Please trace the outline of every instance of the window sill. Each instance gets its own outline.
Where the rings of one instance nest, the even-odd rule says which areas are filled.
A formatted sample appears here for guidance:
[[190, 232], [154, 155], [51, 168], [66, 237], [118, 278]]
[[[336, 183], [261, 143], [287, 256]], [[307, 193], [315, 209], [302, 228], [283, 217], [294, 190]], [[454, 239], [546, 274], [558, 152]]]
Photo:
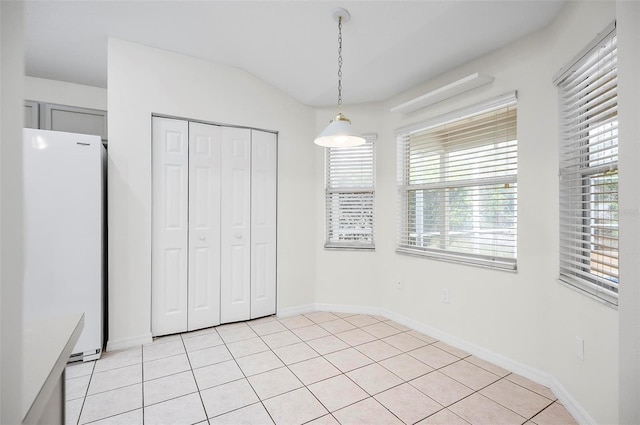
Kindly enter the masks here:
[[374, 245], [368, 246], [358, 246], [336, 245], [331, 245], [325, 244], [324, 249], [328, 251], [356, 251], [373, 252], [375, 251], [375, 247]]
[[478, 267], [487, 268], [489, 269], [517, 273], [517, 263], [513, 263], [499, 260], [488, 260], [480, 258], [467, 257], [460, 255], [426, 251], [417, 249], [405, 248], [400, 247], [395, 250], [397, 254], [430, 259]]
[[617, 311], [618, 309], [618, 298], [611, 296], [606, 295], [608, 294], [603, 294], [604, 296], [597, 295], [600, 293], [604, 293], [579, 282], [575, 282], [562, 276], [555, 279], [559, 284], [583, 295], [599, 303], [604, 305]]

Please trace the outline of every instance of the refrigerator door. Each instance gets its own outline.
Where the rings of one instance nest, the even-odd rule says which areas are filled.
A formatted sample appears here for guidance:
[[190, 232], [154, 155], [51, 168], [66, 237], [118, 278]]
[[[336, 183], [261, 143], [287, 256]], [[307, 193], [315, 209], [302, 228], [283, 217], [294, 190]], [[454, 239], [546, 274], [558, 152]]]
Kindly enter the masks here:
[[103, 261], [103, 174], [104, 148], [99, 136], [95, 136], [40, 130], [24, 129], [24, 182], [26, 249], [25, 259], [24, 322], [80, 312], [85, 313], [85, 327], [74, 349], [73, 354], [83, 353], [86, 359], [98, 358], [102, 347]]

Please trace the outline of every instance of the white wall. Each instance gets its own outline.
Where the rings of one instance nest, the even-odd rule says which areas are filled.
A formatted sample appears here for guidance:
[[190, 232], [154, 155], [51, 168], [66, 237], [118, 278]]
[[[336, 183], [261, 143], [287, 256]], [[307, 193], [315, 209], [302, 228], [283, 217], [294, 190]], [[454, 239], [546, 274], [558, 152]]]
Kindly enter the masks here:
[[24, 72], [23, 25], [23, 2], [0, 2], [0, 196], [0, 347], [0, 423], [5, 424], [21, 423], [23, 416], [21, 399], [22, 393], [22, 319], [23, 244], [22, 167], [22, 153], [23, 91], [22, 76]]
[[[378, 275], [380, 271], [375, 261], [377, 252], [367, 251], [348, 251], [323, 248], [326, 237], [325, 230], [325, 215], [323, 210], [318, 216], [319, 220], [315, 235], [317, 240], [315, 248], [316, 273], [315, 302], [321, 304], [340, 304], [358, 308], [358, 312], [371, 307], [380, 307], [380, 292]], [[379, 129], [383, 116], [383, 106], [380, 102], [375, 104], [355, 105], [344, 107], [343, 111], [346, 117], [352, 120], [356, 132], [363, 134], [377, 133], [376, 148], [376, 155], [380, 155], [380, 144], [389, 144]], [[317, 204], [322, 208], [325, 194], [325, 149], [314, 144], [314, 152], [316, 159], [316, 180], [314, 190]], [[317, 134], [321, 132], [336, 114], [336, 107], [332, 108], [321, 108], [316, 111], [316, 122]], [[378, 180], [388, 162], [378, 156], [376, 164]], [[376, 227], [375, 238], [380, 237], [379, 225], [384, 222], [376, 215]], [[375, 242], [379, 250], [392, 245]], [[376, 189], [379, 190], [382, 181], [376, 180]]]
[[108, 111], [109, 115], [108, 184], [109, 212], [109, 349], [133, 345], [150, 338], [151, 312], [151, 114], [156, 113], [207, 121], [275, 130], [279, 131], [278, 146], [278, 310], [309, 304], [313, 302], [314, 251], [316, 243], [309, 225], [317, 220], [318, 212], [313, 194], [314, 170], [313, 143], [314, 116], [312, 111], [244, 71], [199, 60], [194, 58], [110, 38], [108, 50]]
[[[552, 81], [554, 75], [615, 18], [615, 2], [568, 2], [553, 24], [535, 34], [469, 63], [379, 105], [346, 107], [345, 112], [359, 132], [377, 132], [376, 253], [332, 252], [322, 249], [324, 226], [322, 218], [317, 221], [316, 235], [319, 240], [316, 250], [317, 274], [316, 303], [378, 306], [513, 361], [557, 378], [556, 387], [567, 401], [574, 397], [585, 420], [606, 423], [618, 423], [618, 312], [556, 282], [558, 263], [558, 130], [557, 93]], [[518, 272], [511, 273], [400, 255], [394, 253], [397, 222], [395, 129], [506, 93], [518, 89], [518, 119], [519, 163]], [[482, 72], [496, 77], [492, 84], [408, 115], [392, 114], [389, 109], [407, 100], [474, 72]], [[316, 202], [322, 202], [323, 159], [321, 150], [316, 150]], [[320, 132], [332, 114], [328, 109], [316, 112], [316, 131]], [[574, 341], [577, 335], [585, 340], [585, 358], [582, 362], [575, 354]], [[442, 288], [450, 289], [451, 304], [440, 302]], [[397, 291], [393, 285], [400, 278], [405, 288]]]
[[102, 88], [34, 77], [24, 76], [24, 98], [28, 100], [72, 106], [103, 110], [107, 110], [107, 90]]

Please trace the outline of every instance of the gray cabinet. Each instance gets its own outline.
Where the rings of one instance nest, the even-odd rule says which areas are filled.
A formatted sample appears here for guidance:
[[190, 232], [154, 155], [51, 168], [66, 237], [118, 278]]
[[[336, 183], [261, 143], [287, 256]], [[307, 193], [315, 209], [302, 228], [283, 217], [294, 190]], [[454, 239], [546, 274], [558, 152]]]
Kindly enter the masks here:
[[99, 135], [106, 146], [107, 140], [107, 111], [94, 109], [31, 101], [25, 101], [25, 128], [38, 128], [47, 130], [60, 131], [84, 134]]
[[39, 129], [39, 106], [38, 102], [26, 100], [24, 106], [24, 127], [28, 128]]

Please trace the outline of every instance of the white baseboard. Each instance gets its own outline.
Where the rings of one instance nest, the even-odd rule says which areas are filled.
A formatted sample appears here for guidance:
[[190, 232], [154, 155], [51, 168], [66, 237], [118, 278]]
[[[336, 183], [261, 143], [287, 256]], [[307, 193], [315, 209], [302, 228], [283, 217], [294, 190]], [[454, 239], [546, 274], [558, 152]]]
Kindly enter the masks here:
[[580, 425], [597, 425], [596, 421], [589, 414], [575, 399], [559, 381], [553, 375], [549, 375], [551, 383], [549, 386], [562, 404], [576, 420]]
[[151, 333], [147, 333], [149, 334], [145, 334], [133, 337], [116, 340], [108, 340], [106, 350], [108, 352], [130, 348], [145, 344], [152, 342], [152, 337]]
[[304, 305], [298, 306], [288, 308], [278, 309], [277, 314], [278, 317], [287, 317], [311, 312], [316, 311], [315, 304], [308, 304]]
[[454, 347], [461, 349], [472, 355], [487, 361], [542, 385], [549, 387], [563, 405], [572, 415], [580, 425], [595, 425], [596, 422], [555, 377], [545, 372], [474, 344], [450, 334], [387, 309], [374, 307], [317, 303], [286, 309], [287, 315], [301, 314], [316, 311], [331, 311], [343, 313], [377, 315], [385, 317], [409, 328], [428, 335]]
[[339, 305], [323, 303], [317, 303], [313, 305], [315, 311], [327, 311], [341, 313], [361, 314], [374, 315], [380, 315], [382, 310], [376, 307], [363, 306], [349, 305]]

